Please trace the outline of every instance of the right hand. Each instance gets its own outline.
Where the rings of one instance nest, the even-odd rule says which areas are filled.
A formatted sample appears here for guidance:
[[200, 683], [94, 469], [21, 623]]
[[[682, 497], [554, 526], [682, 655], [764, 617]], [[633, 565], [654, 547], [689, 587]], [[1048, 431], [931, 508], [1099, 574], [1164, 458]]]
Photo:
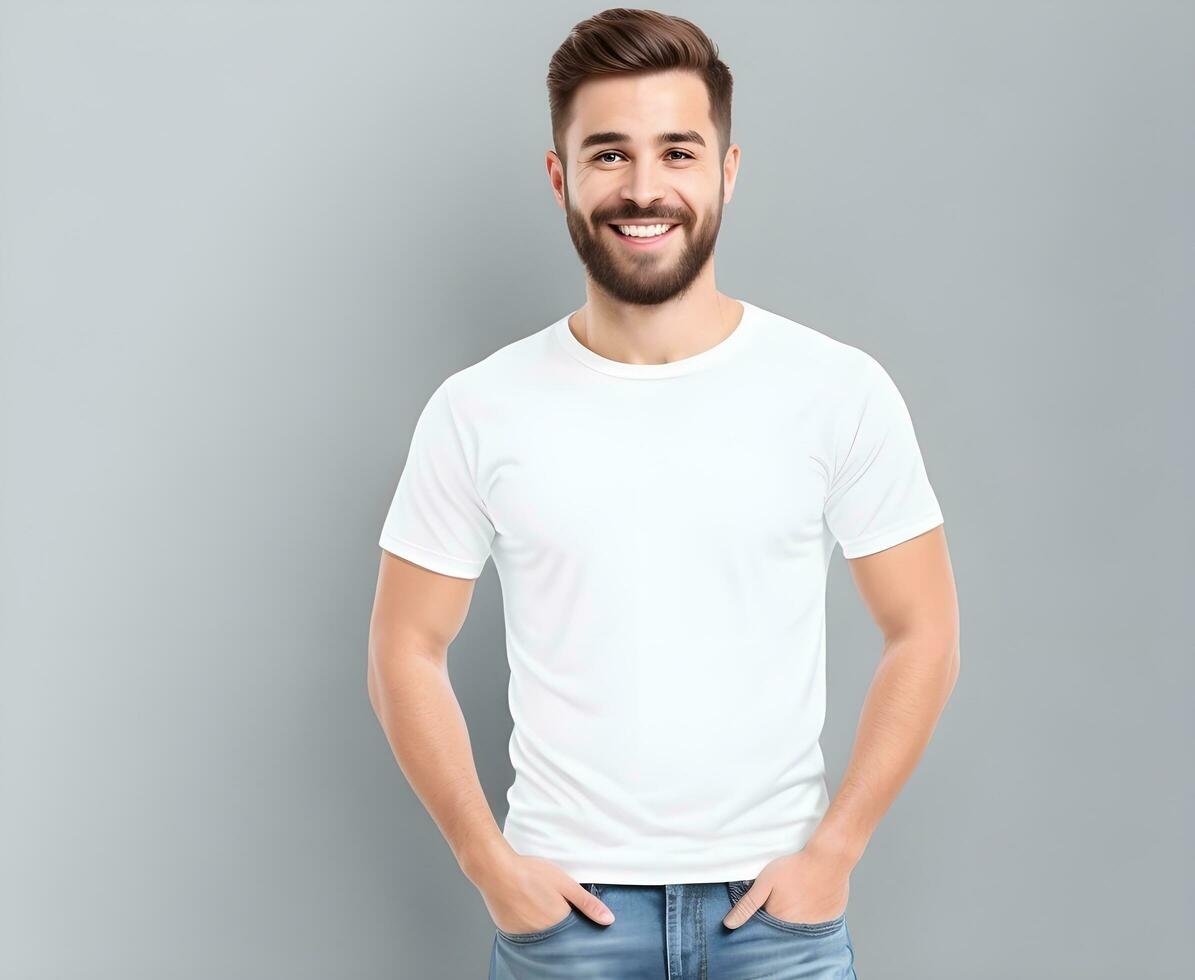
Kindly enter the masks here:
[[497, 928], [510, 933], [538, 932], [562, 921], [569, 912], [570, 903], [587, 916], [603, 926], [613, 921], [613, 915], [604, 903], [555, 864], [545, 859], [521, 855], [516, 852], [477, 876], [475, 882]]

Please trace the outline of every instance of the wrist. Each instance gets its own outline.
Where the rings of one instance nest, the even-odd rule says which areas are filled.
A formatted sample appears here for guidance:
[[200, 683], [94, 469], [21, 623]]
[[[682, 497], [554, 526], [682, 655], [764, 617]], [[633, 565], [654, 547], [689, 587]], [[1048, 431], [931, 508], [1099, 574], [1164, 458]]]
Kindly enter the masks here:
[[462, 849], [458, 854], [458, 863], [463, 874], [475, 885], [517, 854], [502, 834], [488, 837]]
[[830, 830], [817, 832], [808, 840], [803, 849], [823, 860], [841, 867], [849, 873], [861, 859], [867, 843], [866, 838]]

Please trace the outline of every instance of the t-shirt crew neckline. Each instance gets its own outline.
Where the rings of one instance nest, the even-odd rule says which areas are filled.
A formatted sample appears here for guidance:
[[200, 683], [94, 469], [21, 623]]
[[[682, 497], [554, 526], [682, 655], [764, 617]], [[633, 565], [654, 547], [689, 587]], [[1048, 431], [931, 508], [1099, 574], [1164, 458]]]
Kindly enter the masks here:
[[732, 332], [712, 347], [693, 355], [666, 363], [646, 364], [623, 362], [605, 357], [588, 348], [577, 339], [569, 327], [569, 320], [578, 310], [572, 311], [553, 325], [552, 332], [564, 349], [580, 363], [595, 370], [618, 377], [637, 379], [653, 379], [673, 377], [698, 371], [719, 363], [744, 346], [755, 326], [761, 312], [759, 308], [744, 300], [739, 300], [744, 309], [738, 324]]

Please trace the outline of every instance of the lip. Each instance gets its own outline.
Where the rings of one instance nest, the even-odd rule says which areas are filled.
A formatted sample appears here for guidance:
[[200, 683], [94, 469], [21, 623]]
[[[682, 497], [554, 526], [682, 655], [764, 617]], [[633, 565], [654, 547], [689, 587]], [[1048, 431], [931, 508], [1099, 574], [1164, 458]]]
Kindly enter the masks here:
[[618, 240], [631, 249], [646, 250], [658, 248], [676, 234], [682, 225], [678, 223], [673, 224], [671, 228], [663, 234], [647, 239], [630, 238], [621, 234], [614, 225], [614, 223], [606, 225]]

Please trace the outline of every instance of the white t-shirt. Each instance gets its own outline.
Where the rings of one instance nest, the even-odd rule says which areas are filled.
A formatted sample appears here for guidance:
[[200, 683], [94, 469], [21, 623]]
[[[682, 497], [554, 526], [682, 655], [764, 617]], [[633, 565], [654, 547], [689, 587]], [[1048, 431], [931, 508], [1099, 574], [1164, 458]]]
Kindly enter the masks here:
[[829, 805], [820, 737], [825, 713], [825, 583], [834, 544], [850, 559], [890, 547], [943, 523], [905, 403], [889, 375], [869, 353], [744, 301], [745, 315], [727, 339], [695, 355], [665, 364], [633, 364], [607, 359], [584, 346], [569, 330], [568, 315], [449, 376], [431, 395], [420, 415], [379, 542], [383, 549], [442, 574], [476, 579], [491, 555], [503, 590], [512, 731], [508, 746], [515, 774], [502, 833], [517, 852], [552, 860], [578, 881], [643, 885], [753, 879], [770, 859], [802, 849]]

